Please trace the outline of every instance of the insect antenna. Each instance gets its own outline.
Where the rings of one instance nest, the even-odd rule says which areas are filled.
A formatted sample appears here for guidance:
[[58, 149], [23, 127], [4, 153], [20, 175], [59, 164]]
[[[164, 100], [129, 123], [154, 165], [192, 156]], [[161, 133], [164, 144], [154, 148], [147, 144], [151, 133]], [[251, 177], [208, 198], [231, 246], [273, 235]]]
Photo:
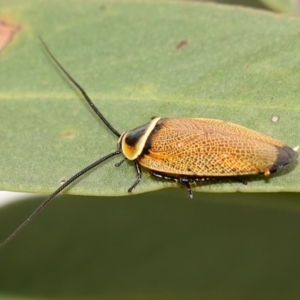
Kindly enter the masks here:
[[66, 70], [55, 57], [50, 50], [44, 40], [40, 37], [39, 37], [42, 44], [47, 52], [56, 64], [67, 77], [78, 89], [82, 94], [85, 99], [89, 105], [97, 115], [108, 128], [118, 137], [122, 136], [121, 135], [108, 121], [97, 108], [85, 91], [75, 80]]
[[121, 150], [118, 150], [105, 156], [94, 162], [80, 171], [74, 175], [64, 183], [54, 192], [39, 205], [38, 207], [24, 222], [10, 235], [0, 244], [0, 249], [2, 248], [15, 238], [18, 233], [31, 221], [36, 217], [39, 212], [44, 209], [47, 204], [57, 195], [77, 179], [87, 172], [89, 171], [100, 164], [108, 159], [121, 153]]

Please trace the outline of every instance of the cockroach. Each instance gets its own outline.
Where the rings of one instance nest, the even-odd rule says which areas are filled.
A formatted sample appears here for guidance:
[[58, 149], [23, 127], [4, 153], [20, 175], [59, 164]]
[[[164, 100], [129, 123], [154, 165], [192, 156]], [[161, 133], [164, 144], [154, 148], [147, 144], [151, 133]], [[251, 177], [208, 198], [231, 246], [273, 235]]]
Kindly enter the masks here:
[[129, 193], [138, 185], [142, 177], [141, 167], [149, 170], [152, 176], [164, 180], [176, 182], [187, 187], [189, 196], [192, 197], [191, 183], [222, 178], [234, 178], [247, 175], [260, 174], [267, 176], [281, 168], [294, 162], [297, 158], [298, 154], [296, 150], [277, 140], [241, 126], [221, 120], [198, 118], [166, 118], [154, 117], [148, 123], [129, 131], [120, 134], [108, 121], [97, 108], [84, 90], [66, 70], [54, 56], [44, 41], [40, 38], [45, 50], [59, 68], [81, 93], [89, 105], [100, 119], [118, 139], [116, 151], [106, 155], [83, 169], [66, 181], [55, 191], [5, 240], [0, 244], [0, 248], [4, 246], [14, 238], [53, 198], [81, 176], [110, 158], [122, 154], [124, 158], [115, 166], [120, 166], [125, 159], [133, 161], [137, 175], [137, 179], [128, 190]]

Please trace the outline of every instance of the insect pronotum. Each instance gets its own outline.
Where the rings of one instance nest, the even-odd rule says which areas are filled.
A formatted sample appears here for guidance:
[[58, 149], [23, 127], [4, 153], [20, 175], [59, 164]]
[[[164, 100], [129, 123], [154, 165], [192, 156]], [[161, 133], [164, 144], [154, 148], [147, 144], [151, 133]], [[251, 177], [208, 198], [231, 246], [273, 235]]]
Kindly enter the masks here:
[[84, 174], [108, 159], [123, 153], [124, 159], [115, 166], [120, 166], [125, 159], [133, 161], [137, 175], [137, 179], [127, 191], [131, 192], [139, 183], [142, 175], [141, 166], [149, 170], [151, 175], [160, 179], [176, 182], [187, 187], [189, 196], [192, 197], [192, 191], [189, 183], [220, 178], [241, 176], [255, 174], [262, 174], [267, 176], [281, 168], [292, 163], [297, 159], [298, 152], [277, 140], [241, 126], [219, 120], [198, 118], [166, 118], [154, 117], [150, 122], [132, 130], [120, 134], [108, 121], [96, 107], [82, 87], [77, 83], [52, 54], [44, 41], [40, 38], [44, 48], [63, 73], [80, 91], [89, 105], [105, 125], [118, 137], [117, 150], [99, 159], [83, 169], [66, 181], [46, 199], [39, 206], [9, 237], [0, 244], [0, 248], [7, 244], [57, 195], [73, 182]]

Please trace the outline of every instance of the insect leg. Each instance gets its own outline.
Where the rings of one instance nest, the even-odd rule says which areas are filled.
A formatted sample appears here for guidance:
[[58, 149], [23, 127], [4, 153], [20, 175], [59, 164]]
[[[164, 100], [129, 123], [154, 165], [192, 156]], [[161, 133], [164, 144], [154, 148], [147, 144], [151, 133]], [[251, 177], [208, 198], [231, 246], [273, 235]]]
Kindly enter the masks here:
[[193, 197], [193, 195], [189, 182], [186, 182], [185, 184], [187, 188], [189, 197], [192, 199]]
[[190, 182], [194, 183], [199, 181], [203, 181], [203, 178], [197, 177], [180, 176], [179, 177], [179, 183], [184, 184], [187, 188], [189, 197], [192, 199], [193, 198], [193, 194], [190, 186]]
[[126, 159], [122, 159], [121, 161], [115, 164], [115, 167], [118, 167], [122, 165], [125, 160]]
[[242, 179], [237, 177], [233, 177], [232, 180], [234, 180], [243, 184], [246, 185], [248, 184], [248, 182]]
[[137, 179], [134, 183], [128, 190], [128, 192], [131, 192], [139, 183], [142, 177], [142, 173], [139, 165], [137, 161], [138, 160], [134, 160], [136, 170], [138, 178]]

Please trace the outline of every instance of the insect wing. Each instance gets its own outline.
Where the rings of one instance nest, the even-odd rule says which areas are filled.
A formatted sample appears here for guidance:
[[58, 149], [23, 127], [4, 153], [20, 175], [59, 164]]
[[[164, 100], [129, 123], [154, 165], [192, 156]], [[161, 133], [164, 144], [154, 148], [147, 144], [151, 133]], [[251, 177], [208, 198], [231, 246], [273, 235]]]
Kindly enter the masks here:
[[297, 152], [287, 146], [281, 142], [269, 137], [248, 129], [244, 127], [223, 121], [210, 119], [181, 119], [171, 118], [169, 119], [163, 119], [158, 122], [157, 127], [150, 136], [149, 148], [147, 152], [139, 158], [139, 163], [146, 168], [164, 173], [172, 174], [196, 176], [209, 176], [213, 177], [224, 176], [232, 176], [265, 173], [275, 171], [279, 168], [292, 162], [297, 158]]

